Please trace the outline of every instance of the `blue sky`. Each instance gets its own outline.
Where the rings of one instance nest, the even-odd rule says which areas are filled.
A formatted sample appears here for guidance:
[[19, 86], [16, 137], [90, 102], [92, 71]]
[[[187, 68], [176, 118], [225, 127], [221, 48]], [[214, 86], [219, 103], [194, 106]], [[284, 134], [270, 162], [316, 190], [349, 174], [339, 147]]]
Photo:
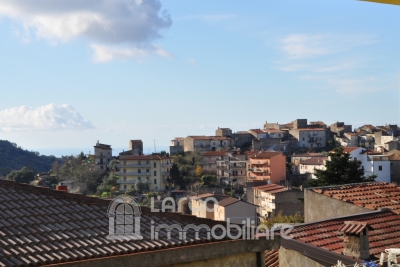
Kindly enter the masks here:
[[36, 150], [43, 154], [71, 154], [92, 150], [96, 140], [112, 145], [116, 152], [128, 148], [129, 139], [142, 139], [147, 153], [156, 141], [157, 150], [167, 149], [170, 140], [177, 136], [198, 135], [212, 135], [217, 127], [230, 127], [233, 131], [261, 128], [266, 120], [284, 123], [300, 118], [323, 121], [328, 124], [338, 120], [357, 126], [367, 123], [378, 124], [399, 123], [400, 7], [349, 0], [321, 1], [254, 1], [250, 4], [244, 1], [150, 0], [35, 0], [0, 0], [0, 93], [0, 138], [15, 142], [28, 150]]

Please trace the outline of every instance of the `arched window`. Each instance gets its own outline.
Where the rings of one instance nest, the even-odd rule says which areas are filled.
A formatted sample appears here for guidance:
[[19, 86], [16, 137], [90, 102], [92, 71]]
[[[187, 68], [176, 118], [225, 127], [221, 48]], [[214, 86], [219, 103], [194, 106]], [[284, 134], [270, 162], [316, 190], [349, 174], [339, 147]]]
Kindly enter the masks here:
[[133, 227], [133, 210], [131, 205], [129, 204], [122, 203], [117, 206], [116, 213], [116, 226], [115, 224], [116, 229], [115, 233], [120, 234], [129, 234], [133, 233], [134, 228]]

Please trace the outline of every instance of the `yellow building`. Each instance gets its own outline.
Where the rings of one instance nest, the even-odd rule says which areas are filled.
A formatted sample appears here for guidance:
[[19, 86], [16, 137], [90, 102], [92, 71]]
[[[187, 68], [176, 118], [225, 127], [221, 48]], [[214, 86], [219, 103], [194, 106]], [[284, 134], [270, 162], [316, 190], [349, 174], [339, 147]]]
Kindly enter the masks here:
[[151, 191], [164, 190], [168, 184], [167, 179], [169, 175], [169, 172], [172, 166], [172, 158], [164, 156], [156, 155], [142, 155], [140, 156], [129, 156], [121, 159], [118, 165], [119, 171], [117, 174], [120, 178], [118, 182], [122, 191], [130, 190], [135, 188], [136, 183], [142, 182], [143, 183], [148, 183]]

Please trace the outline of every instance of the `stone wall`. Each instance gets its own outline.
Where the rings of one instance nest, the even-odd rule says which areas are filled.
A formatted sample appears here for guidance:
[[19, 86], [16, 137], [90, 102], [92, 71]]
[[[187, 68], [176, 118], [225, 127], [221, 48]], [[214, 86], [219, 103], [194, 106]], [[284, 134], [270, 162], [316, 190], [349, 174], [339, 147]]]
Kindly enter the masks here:
[[311, 189], [304, 189], [304, 209], [305, 223], [309, 222], [330, 219], [332, 218], [345, 216], [363, 213], [367, 212], [371, 212], [372, 210], [354, 205], [354, 204], [342, 201], [325, 196], [325, 195], [313, 192]]

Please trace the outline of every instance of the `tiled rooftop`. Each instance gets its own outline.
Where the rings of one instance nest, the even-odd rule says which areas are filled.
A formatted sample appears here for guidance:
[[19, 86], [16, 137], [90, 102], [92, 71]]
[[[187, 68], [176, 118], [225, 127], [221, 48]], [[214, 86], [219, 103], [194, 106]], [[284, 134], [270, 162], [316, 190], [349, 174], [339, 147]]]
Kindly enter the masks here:
[[357, 206], [364, 207], [373, 210], [377, 210], [383, 208], [388, 208], [400, 215], [400, 186], [382, 182], [375, 182], [373, 183], [362, 183], [328, 187], [315, 188], [309, 189], [315, 192], [339, 200], [353, 204]]
[[106, 200], [90, 197], [23, 184], [17, 184], [12, 181], [0, 180], [0, 267], [25, 266], [34, 266], [76, 261], [142, 252], [152, 250], [159, 250], [182, 246], [215, 241], [206, 239], [205, 231], [200, 231], [199, 239], [196, 239], [194, 231], [188, 232], [187, 240], [179, 240], [177, 230], [173, 230], [171, 240], [166, 239], [166, 231], [160, 231], [160, 240], [154, 240], [150, 239], [151, 220], [155, 222], [154, 226], [164, 223], [168, 225], [189, 223], [213, 225], [220, 222], [172, 213], [150, 213], [150, 209], [142, 207], [141, 224], [141, 232], [143, 240], [107, 240], [109, 224], [107, 210], [110, 200]]
[[380, 211], [378, 212], [374, 212], [332, 219], [324, 221], [297, 226], [291, 231], [294, 239], [308, 244], [341, 254], [344, 249], [343, 232], [341, 232], [348, 221], [352, 221], [353, 225], [357, 224], [362, 225], [367, 225], [371, 227], [369, 231], [369, 242], [370, 254], [376, 257], [379, 257], [381, 252], [389, 248], [400, 248], [400, 215], [396, 214], [391, 211]]
[[322, 165], [326, 164], [323, 162], [329, 159], [326, 157], [312, 157], [314, 158], [307, 159], [300, 162], [300, 164], [305, 165]]
[[266, 250], [265, 253], [265, 267], [279, 267], [279, 250]]
[[286, 187], [275, 184], [269, 184], [267, 185], [256, 186], [252, 188], [262, 191], [263, 192], [264, 192], [272, 194], [288, 191], [288, 189]]

